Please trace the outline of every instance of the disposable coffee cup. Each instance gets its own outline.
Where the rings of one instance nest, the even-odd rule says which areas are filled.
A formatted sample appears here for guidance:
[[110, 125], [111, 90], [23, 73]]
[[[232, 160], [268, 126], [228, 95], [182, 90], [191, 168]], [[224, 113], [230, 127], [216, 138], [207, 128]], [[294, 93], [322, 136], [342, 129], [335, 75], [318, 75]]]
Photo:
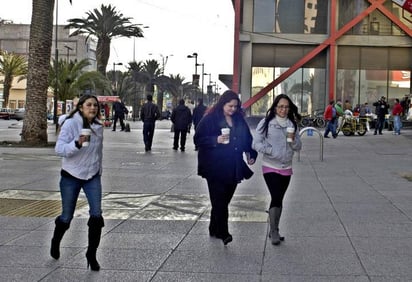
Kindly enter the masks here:
[[230, 128], [222, 128], [221, 131], [222, 135], [227, 136], [227, 140], [224, 141], [223, 144], [229, 144], [230, 140], [229, 141], [230, 132]]
[[81, 131], [81, 135], [83, 136], [87, 136], [87, 141], [84, 141], [82, 144], [83, 147], [85, 147], [89, 146], [90, 142], [91, 129], [82, 129]]
[[295, 129], [292, 127], [288, 127], [287, 130], [287, 142], [291, 143], [292, 141], [293, 143], [293, 138], [295, 133]]

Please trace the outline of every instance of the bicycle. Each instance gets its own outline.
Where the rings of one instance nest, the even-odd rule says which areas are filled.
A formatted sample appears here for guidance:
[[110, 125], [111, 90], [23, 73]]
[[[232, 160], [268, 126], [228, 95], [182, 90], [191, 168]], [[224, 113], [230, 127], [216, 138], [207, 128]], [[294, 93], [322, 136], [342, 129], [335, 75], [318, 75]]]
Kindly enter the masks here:
[[315, 110], [313, 116], [311, 115], [304, 115], [300, 122], [301, 127], [307, 127], [311, 126], [319, 128], [325, 128], [326, 126], [326, 121], [323, 117], [323, 112], [322, 112], [318, 110], [316, 112]]

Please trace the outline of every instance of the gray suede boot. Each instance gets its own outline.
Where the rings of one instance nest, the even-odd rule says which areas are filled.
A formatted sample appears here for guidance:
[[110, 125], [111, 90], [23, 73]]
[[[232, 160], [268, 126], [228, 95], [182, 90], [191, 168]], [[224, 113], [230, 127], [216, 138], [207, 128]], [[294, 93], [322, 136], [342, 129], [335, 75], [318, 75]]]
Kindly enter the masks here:
[[269, 236], [271, 239], [273, 245], [279, 245], [281, 240], [285, 239], [279, 235], [279, 223], [282, 210], [281, 208], [273, 207], [269, 209], [269, 215], [270, 231]]

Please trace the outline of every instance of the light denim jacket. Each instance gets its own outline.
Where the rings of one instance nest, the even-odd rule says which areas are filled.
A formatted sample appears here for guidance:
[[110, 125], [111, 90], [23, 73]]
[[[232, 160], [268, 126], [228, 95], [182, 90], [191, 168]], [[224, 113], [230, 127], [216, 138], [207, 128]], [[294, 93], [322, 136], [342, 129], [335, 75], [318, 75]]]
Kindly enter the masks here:
[[84, 180], [90, 179], [98, 173], [102, 174], [102, 162], [103, 140], [103, 126], [99, 124], [94, 123], [91, 125], [92, 133], [90, 137], [90, 145], [87, 147], [82, 147], [78, 149], [75, 144], [75, 141], [79, 139], [80, 133], [83, 126], [83, 120], [79, 113], [76, 113], [73, 117], [65, 120], [58, 137], [55, 148], [56, 155], [63, 157], [62, 162], [62, 169], [66, 171], [74, 177]]
[[300, 151], [302, 146], [301, 140], [299, 135], [299, 131], [296, 131], [295, 138], [292, 143], [287, 143], [286, 138], [287, 133], [286, 130], [287, 127], [293, 127], [293, 123], [288, 119], [287, 125], [283, 128], [274, 117], [269, 123], [268, 128], [268, 133], [267, 138], [262, 131], [265, 119], [262, 119], [257, 126], [256, 131], [256, 135], [253, 141], [252, 148], [263, 154], [263, 165], [267, 165], [275, 168], [282, 169], [291, 168], [293, 156], [295, 151]]

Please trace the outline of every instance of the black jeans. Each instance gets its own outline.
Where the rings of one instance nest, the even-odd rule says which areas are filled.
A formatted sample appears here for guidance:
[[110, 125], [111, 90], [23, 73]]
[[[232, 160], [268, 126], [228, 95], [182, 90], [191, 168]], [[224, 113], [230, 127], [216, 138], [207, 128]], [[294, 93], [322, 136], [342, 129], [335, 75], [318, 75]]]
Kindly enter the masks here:
[[154, 133], [155, 127], [155, 122], [149, 121], [145, 121], [143, 124], [143, 140], [145, 145], [145, 149], [147, 150], [151, 150]]
[[187, 134], [187, 129], [181, 130], [183, 129], [176, 129], [175, 127], [174, 132], [174, 138], [173, 149], [175, 149], [177, 150], [179, 142], [179, 136], [180, 138], [180, 148], [183, 152], [185, 150], [185, 146]]
[[378, 117], [377, 122], [376, 120], [375, 131], [374, 130], [375, 134], [378, 130], [379, 133], [383, 133], [382, 132], [385, 121], [385, 117]]
[[268, 188], [271, 195], [271, 200], [270, 207], [268, 208], [276, 207], [280, 208], [284, 205], [282, 203], [285, 194], [290, 182], [291, 176], [287, 176], [281, 175], [277, 173], [266, 173], [263, 175]]
[[227, 184], [220, 182], [222, 181], [207, 180], [208, 185], [211, 204], [211, 215], [209, 229], [211, 232], [218, 236], [226, 237], [229, 233], [228, 226], [229, 208], [228, 207], [231, 200], [237, 187], [237, 183]]
[[120, 116], [115, 114], [113, 124], [113, 130], [116, 130], [116, 124], [118, 119], [119, 119], [121, 128], [121, 130], [124, 130], [125, 129], [124, 120], [123, 122], [124, 118], [125, 117]]

